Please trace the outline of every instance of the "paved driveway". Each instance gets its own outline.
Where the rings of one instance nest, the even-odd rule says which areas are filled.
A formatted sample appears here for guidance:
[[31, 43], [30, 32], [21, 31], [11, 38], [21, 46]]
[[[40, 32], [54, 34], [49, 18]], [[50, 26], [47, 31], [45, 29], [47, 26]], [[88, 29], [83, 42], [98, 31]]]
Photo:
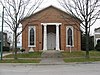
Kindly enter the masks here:
[[34, 65], [30, 64], [32, 65], [23, 64], [25, 65], [22, 64], [18, 65], [20, 64], [11, 65], [13, 64], [9, 65], [5, 64], [0, 64], [0, 75], [100, 75], [100, 63], [91, 63], [89, 64], [73, 64], [59, 65]]

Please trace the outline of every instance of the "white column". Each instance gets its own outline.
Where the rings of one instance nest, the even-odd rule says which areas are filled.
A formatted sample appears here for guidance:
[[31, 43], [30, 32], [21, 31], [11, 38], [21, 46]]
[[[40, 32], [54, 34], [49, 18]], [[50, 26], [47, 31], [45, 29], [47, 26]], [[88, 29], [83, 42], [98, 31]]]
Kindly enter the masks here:
[[47, 25], [46, 24], [42, 25], [44, 26], [44, 39], [43, 42], [44, 40], [43, 45], [43, 50], [47, 50]]
[[94, 49], [96, 45], [96, 43], [95, 32], [94, 30]]
[[59, 45], [59, 24], [57, 24], [56, 27], [56, 50], [60, 50]]

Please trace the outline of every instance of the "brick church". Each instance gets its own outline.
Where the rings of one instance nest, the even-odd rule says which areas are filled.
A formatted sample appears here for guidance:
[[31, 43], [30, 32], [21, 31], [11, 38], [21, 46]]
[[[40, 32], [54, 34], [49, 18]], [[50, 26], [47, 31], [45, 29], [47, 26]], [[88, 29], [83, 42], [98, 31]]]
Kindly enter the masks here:
[[31, 50], [36, 51], [37, 51], [44, 50], [42, 51], [49, 50], [57, 50], [62, 51], [60, 50], [69, 51], [70, 47], [73, 50], [81, 50], [81, 39], [80, 24], [80, 20], [77, 18], [69, 14], [69, 13], [62, 10], [58, 8], [53, 6], [49, 6], [49, 7], [43, 9], [35, 13], [30, 16], [23, 19], [22, 21], [22, 25], [23, 29], [25, 27], [24, 31], [22, 33], [22, 48], [23, 48], [27, 51]]

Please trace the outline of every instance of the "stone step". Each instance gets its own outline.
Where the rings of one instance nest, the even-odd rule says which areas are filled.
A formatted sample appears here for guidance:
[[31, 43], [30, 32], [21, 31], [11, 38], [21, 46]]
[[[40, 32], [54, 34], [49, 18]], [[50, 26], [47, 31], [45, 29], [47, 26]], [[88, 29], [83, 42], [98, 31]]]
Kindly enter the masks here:
[[41, 56], [43, 58], [61, 58], [62, 56], [60, 52], [61, 51], [51, 50], [46, 50], [48, 51], [44, 51]]

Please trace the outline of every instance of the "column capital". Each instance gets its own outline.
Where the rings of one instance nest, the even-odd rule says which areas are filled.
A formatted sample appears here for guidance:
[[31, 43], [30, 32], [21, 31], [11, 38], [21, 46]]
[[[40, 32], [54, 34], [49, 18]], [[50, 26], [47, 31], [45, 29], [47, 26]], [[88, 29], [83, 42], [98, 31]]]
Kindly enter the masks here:
[[56, 24], [56, 26], [59, 26], [61, 24]]
[[45, 23], [41, 23], [41, 25], [46, 26], [48, 25]]

